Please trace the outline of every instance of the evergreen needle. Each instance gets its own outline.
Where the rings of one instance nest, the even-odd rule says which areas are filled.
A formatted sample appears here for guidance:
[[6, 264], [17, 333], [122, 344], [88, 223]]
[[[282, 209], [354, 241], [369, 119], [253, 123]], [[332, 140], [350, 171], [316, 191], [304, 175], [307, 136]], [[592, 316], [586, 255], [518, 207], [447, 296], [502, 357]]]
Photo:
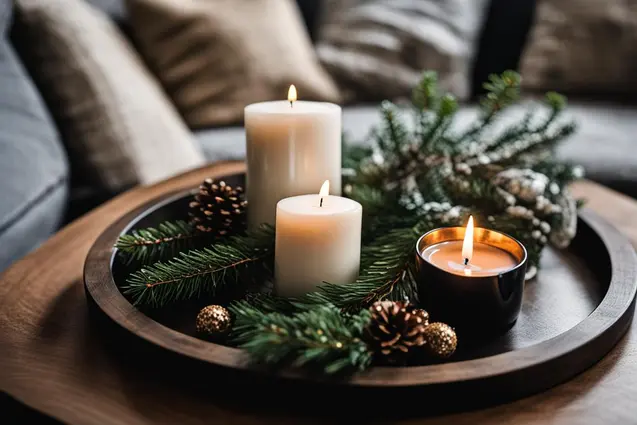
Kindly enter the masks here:
[[345, 315], [334, 305], [324, 304], [309, 310], [304, 310], [288, 316], [279, 312], [266, 312], [246, 300], [234, 302], [229, 308], [234, 317], [233, 336], [236, 343], [242, 348], [248, 351], [253, 362], [274, 365], [289, 363], [295, 366], [311, 369], [317, 369], [326, 374], [333, 374], [365, 369], [371, 363], [372, 354], [363, 340], [363, 332], [370, 319], [370, 313], [365, 309], [353, 315]]
[[146, 264], [150, 262], [169, 258], [173, 256], [178, 252], [194, 247], [196, 239], [204, 239], [200, 233], [189, 223], [181, 220], [171, 222], [164, 222], [155, 228], [149, 228], [134, 230], [129, 234], [121, 235], [116, 242], [115, 247], [126, 256], [128, 261], [133, 261]]
[[167, 262], [158, 262], [131, 274], [122, 290], [126, 294], [133, 298], [134, 303], [159, 307], [168, 303], [193, 298], [205, 292], [213, 293], [221, 287], [230, 284], [240, 284], [247, 288], [255, 280], [260, 281], [270, 275], [271, 263], [274, 250], [274, 237], [272, 229], [262, 229], [261, 231], [244, 236], [230, 237], [222, 243], [216, 243], [207, 248], [180, 253], [179, 256]]

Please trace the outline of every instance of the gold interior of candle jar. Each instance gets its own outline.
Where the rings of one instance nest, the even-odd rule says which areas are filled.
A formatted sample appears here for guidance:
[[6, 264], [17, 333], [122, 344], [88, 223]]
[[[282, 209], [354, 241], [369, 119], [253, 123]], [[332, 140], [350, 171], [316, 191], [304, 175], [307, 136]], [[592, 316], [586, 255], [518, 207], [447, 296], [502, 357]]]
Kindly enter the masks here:
[[[474, 228], [474, 242], [482, 243], [496, 247], [509, 252], [520, 263], [525, 262], [527, 254], [526, 250], [520, 242], [513, 238], [505, 234], [495, 231], [483, 228]], [[425, 234], [419, 241], [417, 249], [420, 256], [425, 248], [429, 246], [437, 243], [464, 239], [466, 227], [448, 227], [433, 230]]]

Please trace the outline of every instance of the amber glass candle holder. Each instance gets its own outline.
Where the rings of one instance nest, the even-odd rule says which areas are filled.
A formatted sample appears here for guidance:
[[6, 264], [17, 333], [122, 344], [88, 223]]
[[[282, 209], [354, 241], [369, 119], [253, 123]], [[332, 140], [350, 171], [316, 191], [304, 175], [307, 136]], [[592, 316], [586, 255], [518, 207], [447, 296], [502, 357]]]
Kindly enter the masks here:
[[503, 233], [483, 228], [475, 228], [473, 240], [477, 243], [493, 246], [509, 253], [516, 261], [512, 268], [489, 275], [480, 275], [462, 274], [445, 269], [429, 261], [422, 253], [427, 247], [449, 241], [463, 241], [465, 227], [437, 228], [425, 234], [416, 243], [417, 281], [420, 301], [434, 319], [450, 324], [461, 332], [497, 333], [509, 329], [516, 321], [521, 308], [527, 261], [527, 253], [525, 247], [518, 241], [512, 237]]

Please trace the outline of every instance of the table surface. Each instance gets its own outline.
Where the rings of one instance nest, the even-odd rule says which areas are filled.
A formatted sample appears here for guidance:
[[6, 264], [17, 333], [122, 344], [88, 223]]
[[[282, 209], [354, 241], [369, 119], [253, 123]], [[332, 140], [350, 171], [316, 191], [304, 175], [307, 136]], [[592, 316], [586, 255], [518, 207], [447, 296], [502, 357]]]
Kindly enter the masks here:
[[[37, 250], [15, 264], [0, 277], [0, 389], [31, 408], [69, 424], [191, 424], [214, 423], [250, 424], [311, 424], [325, 421], [298, 414], [291, 416], [283, 411], [265, 411], [247, 406], [229, 406], [204, 396], [135, 376], [135, 371], [108, 353], [88, 314], [82, 278], [84, 260], [90, 247], [102, 231], [121, 215], [162, 194], [195, 186], [207, 176], [229, 174], [245, 170], [242, 163], [221, 163], [176, 177], [153, 186], [137, 188], [121, 195], [65, 227]], [[478, 423], [563, 424], [634, 423], [637, 406], [637, 326], [631, 326], [627, 334], [609, 354], [592, 368], [569, 381], [543, 393], [510, 403], [480, 410], [436, 417], [406, 418], [390, 421], [397, 424], [474, 424]], [[574, 195], [588, 199], [587, 206], [612, 223], [637, 246], [637, 202], [592, 182], [584, 181], [572, 185]]]

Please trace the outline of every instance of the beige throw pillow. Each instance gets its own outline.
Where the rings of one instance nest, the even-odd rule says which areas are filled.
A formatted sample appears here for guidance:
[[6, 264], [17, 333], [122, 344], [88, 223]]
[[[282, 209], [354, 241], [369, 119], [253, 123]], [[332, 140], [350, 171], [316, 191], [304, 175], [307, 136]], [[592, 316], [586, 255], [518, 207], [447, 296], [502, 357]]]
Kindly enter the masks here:
[[525, 50], [521, 64], [521, 72], [524, 86], [528, 89], [537, 90], [557, 90], [569, 93], [594, 94], [621, 94], [637, 92], [636, 64], [637, 54], [637, 0], [540, 0], [538, 4], [536, 22]]
[[84, 172], [93, 177], [108, 190], [117, 191], [139, 183], [151, 183], [202, 164], [204, 159], [193, 137], [157, 82], [116, 26], [100, 11], [81, 0], [17, 0], [19, 32], [24, 36], [21, 47], [28, 65], [57, 121], [74, 164], [82, 166]]
[[318, 54], [323, 64], [341, 86], [348, 101], [391, 99], [408, 96], [421, 77], [424, 70], [437, 70], [442, 87], [463, 99], [470, 95], [471, 66], [477, 49], [477, 40], [486, 14], [487, 0], [327, 0], [317, 48]]
[[296, 85], [300, 99], [311, 100], [338, 101], [338, 93], [332, 81], [319, 64], [295, 3], [290, 0], [128, 0], [132, 31], [144, 56], [161, 81], [189, 125], [193, 127], [204, 127], [241, 122], [243, 118], [243, 109], [248, 104], [259, 101], [285, 99], [290, 84]]

